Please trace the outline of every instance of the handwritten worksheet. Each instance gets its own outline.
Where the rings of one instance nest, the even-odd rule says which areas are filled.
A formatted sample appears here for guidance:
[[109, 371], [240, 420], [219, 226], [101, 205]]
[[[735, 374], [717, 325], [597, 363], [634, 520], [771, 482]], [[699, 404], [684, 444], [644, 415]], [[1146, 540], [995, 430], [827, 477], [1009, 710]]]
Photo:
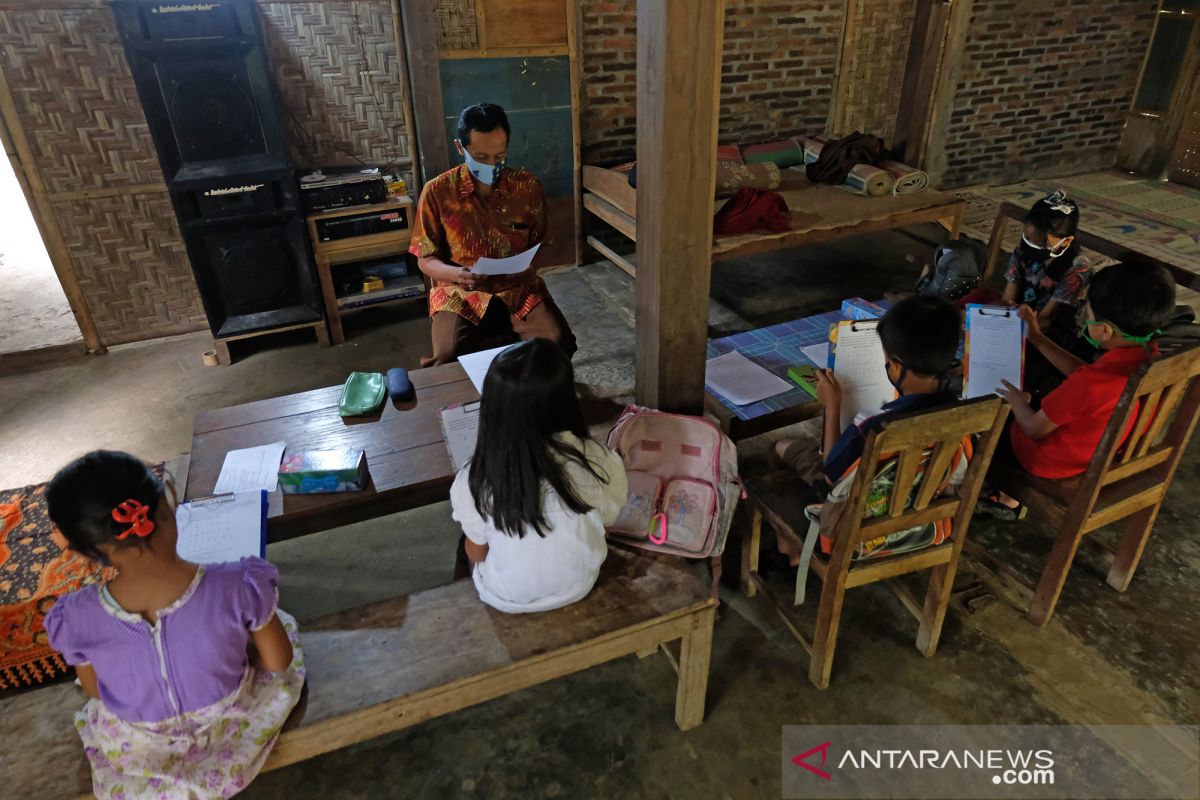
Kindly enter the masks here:
[[836, 344], [834, 373], [842, 388], [842, 404], [839, 424], [843, 430], [861, 415], [870, 415], [879, 411], [883, 405], [896, 398], [896, 393], [887, 376], [883, 347], [876, 330], [878, 321], [842, 321], [839, 325]]
[[540, 242], [528, 250], [516, 255], [500, 259], [485, 257], [479, 258], [470, 269], [473, 274], [487, 276], [516, 274], [527, 270], [531, 265], [533, 259], [540, 247]]
[[442, 409], [439, 413], [443, 434], [449, 453], [454, 471], [457, 472], [470, 461], [475, 450], [479, 427], [479, 412], [480, 402], [476, 402], [452, 405]]
[[746, 405], [790, 390], [792, 385], [763, 367], [747, 358], [736, 350], [707, 360], [704, 384], [736, 405]]
[[993, 395], [1004, 379], [1020, 389], [1023, 384], [1023, 369], [1025, 336], [1024, 323], [1018, 315], [1016, 309], [970, 304], [966, 312], [966, 347], [964, 393], [966, 399]]
[[220, 563], [237, 561], [244, 557], [265, 557], [265, 544], [267, 493], [261, 490], [212, 496], [181, 504], [176, 511], [178, 533], [177, 552], [183, 559], [199, 563]]
[[228, 451], [226, 455], [214, 489], [214, 494], [263, 490], [274, 492], [278, 487], [278, 469], [287, 444], [281, 441], [270, 444], [256, 447]]

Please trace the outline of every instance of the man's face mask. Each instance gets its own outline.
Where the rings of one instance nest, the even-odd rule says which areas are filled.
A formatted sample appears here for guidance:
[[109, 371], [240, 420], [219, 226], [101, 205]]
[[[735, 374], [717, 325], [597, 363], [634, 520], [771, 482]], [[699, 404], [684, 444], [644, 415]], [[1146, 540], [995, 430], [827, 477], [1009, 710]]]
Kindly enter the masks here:
[[474, 178], [481, 183], [489, 186], [493, 184], [498, 177], [504, 166], [504, 162], [500, 162], [494, 165], [488, 164], [483, 164], [475, 160], [464, 147], [463, 152], [464, 159], [469, 171]]

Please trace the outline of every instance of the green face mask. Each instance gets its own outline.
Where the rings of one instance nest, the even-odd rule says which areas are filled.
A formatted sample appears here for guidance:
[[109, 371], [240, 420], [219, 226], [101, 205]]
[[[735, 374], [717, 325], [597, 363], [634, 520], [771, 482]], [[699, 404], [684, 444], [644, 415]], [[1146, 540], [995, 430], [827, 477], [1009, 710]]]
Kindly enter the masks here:
[[1090, 325], [1109, 324], [1123, 339], [1137, 344], [1148, 350], [1150, 341], [1162, 333], [1161, 329], [1153, 331], [1148, 334], [1140, 336], [1135, 336], [1124, 332], [1110, 323], [1103, 323], [1097, 320], [1088, 320], [1085, 324], [1082, 337], [1088, 344], [1097, 349], [1101, 349], [1101, 343], [1089, 336], [1087, 332]]

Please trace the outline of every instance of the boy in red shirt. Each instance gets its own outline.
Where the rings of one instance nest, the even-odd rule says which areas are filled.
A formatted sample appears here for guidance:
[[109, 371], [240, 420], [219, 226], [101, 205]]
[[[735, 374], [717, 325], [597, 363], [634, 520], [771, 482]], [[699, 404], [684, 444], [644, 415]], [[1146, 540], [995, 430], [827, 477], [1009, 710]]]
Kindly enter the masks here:
[[[1102, 353], [1095, 363], [1087, 364], [1051, 340], [1039, 327], [1036, 314], [1026, 305], [1019, 310], [1028, 328], [1028, 341], [1056, 368], [1067, 376], [1061, 385], [1045, 396], [1037, 409], [1032, 405], [1030, 396], [1005, 381], [1004, 386], [996, 391], [1012, 405], [1013, 418], [1007, 432], [1011, 454], [1024, 470], [1041, 477], [1055, 479], [1068, 478], [1085, 472], [1132, 372], [1158, 351], [1152, 340], [1174, 312], [1175, 286], [1170, 272], [1161, 265], [1118, 264], [1098, 271], [1088, 289], [1088, 317], [1083, 336]], [[1015, 502], [1001, 496], [1000, 503], [1013, 509]]]

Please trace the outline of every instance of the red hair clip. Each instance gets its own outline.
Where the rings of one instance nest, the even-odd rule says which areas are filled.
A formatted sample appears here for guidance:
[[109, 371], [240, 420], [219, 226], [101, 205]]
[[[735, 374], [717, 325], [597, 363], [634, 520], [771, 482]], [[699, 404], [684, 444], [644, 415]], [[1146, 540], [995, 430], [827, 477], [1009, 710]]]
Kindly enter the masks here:
[[132, 534], [140, 538], [148, 536], [154, 529], [155, 523], [148, 518], [149, 507], [135, 499], [129, 499], [119, 504], [112, 512], [112, 518], [119, 523], [130, 524], [130, 527], [116, 536], [117, 540], [122, 540]]

